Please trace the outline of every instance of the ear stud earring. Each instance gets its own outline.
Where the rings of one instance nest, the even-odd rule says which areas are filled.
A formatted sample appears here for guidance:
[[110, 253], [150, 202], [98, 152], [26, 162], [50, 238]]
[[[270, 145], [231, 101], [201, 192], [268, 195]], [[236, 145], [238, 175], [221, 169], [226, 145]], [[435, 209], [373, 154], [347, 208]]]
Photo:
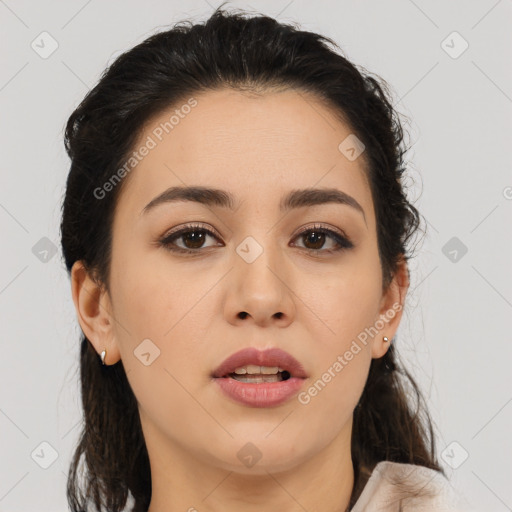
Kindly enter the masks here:
[[104, 349], [101, 353], [101, 360], [103, 365], [105, 365], [106, 349]]
[[388, 342], [390, 340], [388, 338], [384, 336], [383, 339], [384, 342]]

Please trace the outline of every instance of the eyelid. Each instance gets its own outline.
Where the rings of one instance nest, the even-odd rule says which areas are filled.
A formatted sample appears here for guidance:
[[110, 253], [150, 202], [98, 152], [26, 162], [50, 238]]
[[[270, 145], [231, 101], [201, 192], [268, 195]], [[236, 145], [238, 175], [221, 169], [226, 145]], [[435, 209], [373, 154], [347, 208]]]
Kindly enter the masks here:
[[173, 235], [183, 232], [193, 231], [195, 230], [208, 232], [210, 234], [218, 238], [221, 238], [221, 235], [217, 233], [214, 229], [210, 227], [200, 223], [192, 222], [193, 223], [181, 225], [171, 229], [171, 230], [166, 232], [160, 239], [166, 239]]
[[313, 231], [322, 231], [330, 233], [334, 233], [343, 238], [350, 240], [348, 236], [342, 229], [336, 228], [320, 223], [314, 223], [314, 225], [308, 225], [302, 228], [295, 234], [293, 238], [295, 238], [306, 232]]
[[[338, 247], [334, 249], [311, 249], [304, 247], [298, 247], [306, 252], [319, 255], [323, 255], [337, 253], [354, 247], [353, 243], [343, 230], [325, 225], [321, 223], [316, 223], [309, 225], [300, 228], [298, 232], [293, 235], [292, 240], [296, 239], [305, 233], [311, 232], [322, 233], [326, 235], [337, 243]], [[218, 240], [222, 238], [214, 229], [197, 222], [191, 223], [179, 226], [167, 232], [158, 240], [158, 244], [164, 246], [167, 250], [178, 253], [199, 254], [215, 246], [195, 249], [185, 249], [181, 247], [175, 246], [171, 248], [171, 239], [179, 239], [182, 234], [195, 231], [201, 231]]]
[[351, 239], [343, 230], [320, 223], [314, 223], [314, 225], [309, 225], [300, 229], [298, 233], [293, 236], [293, 240], [300, 237], [302, 234], [310, 232], [322, 233], [333, 240], [338, 244], [338, 247], [334, 249], [315, 249], [301, 248], [309, 253], [320, 256], [338, 253], [354, 248], [354, 244]]
[[222, 238], [214, 229], [193, 221], [192, 223], [179, 226], [171, 230], [166, 232], [163, 236], [158, 239], [157, 244], [162, 246], [172, 252], [180, 253], [199, 254], [214, 246], [206, 247], [208, 248], [190, 249], [185, 249], [181, 247], [175, 246], [171, 248], [171, 239], [175, 240], [179, 240], [183, 234], [190, 232], [197, 231], [205, 232], [208, 235], [218, 240]]

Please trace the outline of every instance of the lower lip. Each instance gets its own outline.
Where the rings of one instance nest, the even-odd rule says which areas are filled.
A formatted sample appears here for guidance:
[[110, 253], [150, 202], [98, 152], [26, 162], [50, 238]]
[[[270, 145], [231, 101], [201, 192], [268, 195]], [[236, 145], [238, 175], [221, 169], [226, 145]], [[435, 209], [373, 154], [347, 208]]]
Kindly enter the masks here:
[[298, 393], [304, 382], [304, 379], [292, 377], [284, 381], [268, 383], [246, 383], [229, 378], [216, 378], [214, 379], [226, 395], [235, 401], [244, 405], [252, 407], [271, 407], [280, 405], [287, 401]]

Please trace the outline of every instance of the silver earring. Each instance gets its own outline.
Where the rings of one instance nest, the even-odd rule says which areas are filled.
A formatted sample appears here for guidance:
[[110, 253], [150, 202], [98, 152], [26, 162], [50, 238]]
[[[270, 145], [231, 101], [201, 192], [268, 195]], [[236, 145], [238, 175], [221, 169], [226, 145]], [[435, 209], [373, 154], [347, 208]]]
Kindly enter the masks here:
[[388, 342], [390, 340], [388, 338], [384, 336], [383, 339], [384, 342]]
[[104, 349], [101, 353], [101, 360], [103, 365], [105, 365], [106, 349]]

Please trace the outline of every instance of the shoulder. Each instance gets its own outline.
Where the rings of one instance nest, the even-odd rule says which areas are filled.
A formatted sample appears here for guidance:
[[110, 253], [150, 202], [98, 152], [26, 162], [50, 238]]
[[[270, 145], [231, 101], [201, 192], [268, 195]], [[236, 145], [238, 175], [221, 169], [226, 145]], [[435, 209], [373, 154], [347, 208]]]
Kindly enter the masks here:
[[431, 512], [462, 512], [462, 497], [457, 494], [445, 476], [441, 473], [423, 466], [385, 461], [381, 461], [375, 467], [359, 498], [350, 512], [396, 512], [400, 511]]

